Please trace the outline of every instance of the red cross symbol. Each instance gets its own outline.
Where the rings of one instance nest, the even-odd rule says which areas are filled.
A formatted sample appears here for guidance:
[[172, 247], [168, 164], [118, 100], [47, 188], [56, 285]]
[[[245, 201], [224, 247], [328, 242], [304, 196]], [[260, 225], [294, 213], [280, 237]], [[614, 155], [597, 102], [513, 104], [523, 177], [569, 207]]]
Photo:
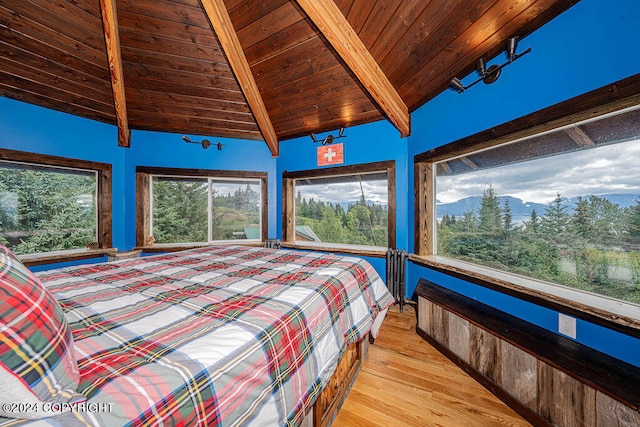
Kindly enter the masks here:
[[343, 164], [344, 162], [344, 150], [343, 145], [342, 143], [336, 144], [321, 146], [317, 148], [317, 165], [321, 166]]

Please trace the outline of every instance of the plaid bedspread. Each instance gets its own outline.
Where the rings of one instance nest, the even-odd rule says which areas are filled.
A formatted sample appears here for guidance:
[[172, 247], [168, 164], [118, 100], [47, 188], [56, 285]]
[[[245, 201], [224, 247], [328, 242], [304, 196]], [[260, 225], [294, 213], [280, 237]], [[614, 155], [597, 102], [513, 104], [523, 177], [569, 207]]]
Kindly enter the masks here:
[[[367, 334], [376, 315], [392, 303], [393, 299], [375, 271], [366, 261], [356, 258], [309, 252], [229, 246], [201, 248], [176, 253], [110, 263], [73, 267], [45, 272], [38, 275], [60, 302], [72, 328], [81, 376], [79, 390], [88, 401], [36, 424], [66, 426], [94, 425], [98, 426], [151, 425], [194, 426], [297, 425], [330, 377], [346, 344], [357, 341]], [[27, 424], [23, 421], [0, 419], [2, 425]]]

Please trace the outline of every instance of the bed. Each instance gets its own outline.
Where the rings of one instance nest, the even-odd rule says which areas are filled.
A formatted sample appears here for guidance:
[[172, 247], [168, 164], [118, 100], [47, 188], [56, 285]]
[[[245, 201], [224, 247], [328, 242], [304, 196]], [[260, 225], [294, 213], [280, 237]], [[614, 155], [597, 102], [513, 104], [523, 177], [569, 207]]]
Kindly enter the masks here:
[[[347, 354], [350, 360], [357, 356], [353, 346], [375, 331], [393, 299], [371, 265], [359, 258], [320, 253], [238, 246], [216, 246], [114, 262], [71, 267], [43, 272], [36, 278], [5, 248], [0, 248], [0, 268], [3, 286], [0, 379], [0, 425], [96, 426], [143, 425], [242, 425], [300, 425]], [[19, 327], [15, 311], [30, 321]], [[42, 313], [28, 311], [43, 304]]]

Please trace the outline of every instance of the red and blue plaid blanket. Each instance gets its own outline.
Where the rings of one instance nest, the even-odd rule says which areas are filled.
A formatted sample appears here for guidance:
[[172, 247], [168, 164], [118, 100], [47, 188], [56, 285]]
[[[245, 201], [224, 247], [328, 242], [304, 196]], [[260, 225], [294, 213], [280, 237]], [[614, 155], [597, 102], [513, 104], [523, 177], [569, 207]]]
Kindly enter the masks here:
[[[375, 270], [363, 259], [311, 252], [228, 246], [203, 248], [119, 262], [81, 266], [49, 271], [39, 275], [61, 304], [72, 329], [80, 372], [79, 392], [87, 397], [87, 401], [53, 417], [38, 421], [44, 425], [73, 426], [161, 425], [192, 426], [298, 425], [330, 377], [345, 346], [362, 338], [368, 333], [375, 317], [392, 303], [393, 299]], [[16, 420], [0, 419], [13, 426]]]

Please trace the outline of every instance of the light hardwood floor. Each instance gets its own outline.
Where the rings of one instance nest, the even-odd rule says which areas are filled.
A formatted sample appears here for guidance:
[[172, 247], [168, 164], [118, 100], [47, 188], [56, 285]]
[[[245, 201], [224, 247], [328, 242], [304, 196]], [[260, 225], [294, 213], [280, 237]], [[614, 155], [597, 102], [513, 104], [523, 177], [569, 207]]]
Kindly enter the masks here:
[[512, 426], [530, 426], [527, 422], [415, 333], [416, 317], [414, 307], [406, 306], [402, 314], [395, 305], [390, 310], [382, 326], [380, 334], [374, 344], [370, 346], [368, 359], [365, 363], [334, 422], [332, 427], [353, 426]]

